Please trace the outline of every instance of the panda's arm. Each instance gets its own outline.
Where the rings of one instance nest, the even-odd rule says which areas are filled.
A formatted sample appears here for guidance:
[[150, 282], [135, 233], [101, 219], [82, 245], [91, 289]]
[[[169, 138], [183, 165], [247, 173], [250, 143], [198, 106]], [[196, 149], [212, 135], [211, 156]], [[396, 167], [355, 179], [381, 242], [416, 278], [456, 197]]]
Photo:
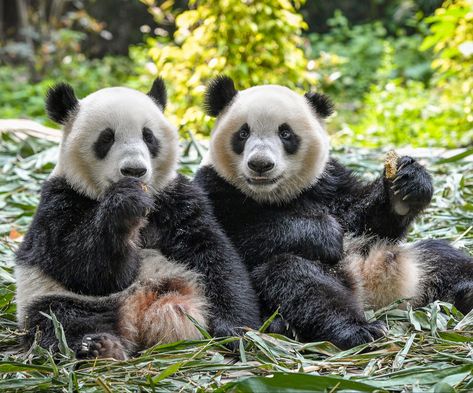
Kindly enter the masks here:
[[[255, 265], [273, 255], [288, 253], [312, 260], [319, 260], [324, 263], [337, 263], [343, 255], [343, 229], [334, 216], [330, 214], [326, 206], [318, 205], [316, 209], [310, 209], [310, 215], [296, 201], [293, 207], [288, 210], [282, 210], [277, 207], [266, 206], [258, 204], [218, 176], [214, 169], [204, 165], [197, 171], [194, 182], [207, 192], [212, 203], [217, 220], [221, 223], [227, 234], [239, 249], [240, 255], [249, 255], [256, 256]], [[251, 226], [251, 236], [249, 236], [245, 226]]]
[[42, 190], [41, 200], [33, 222], [18, 252], [18, 258], [24, 263], [38, 266], [47, 274], [61, 283], [67, 288], [75, 292], [91, 295], [104, 295], [126, 288], [133, 280], [139, 266], [139, 261], [131, 241], [132, 228], [138, 224], [137, 193], [130, 192], [130, 187], [117, 183], [100, 202], [92, 200], [79, 194], [72, 189], [63, 178], [53, 178], [45, 183]]
[[397, 239], [405, 236], [408, 228], [412, 222], [430, 202], [433, 191], [432, 180], [429, 174], [423, 167], [410, 157], [402, 157], [398, 164], [398, 176], [399, 180], [394, 183], [384, 177], [384, 172], [380, 177], [369, 183], [364, 182], [350, 170], [334, 160], [329, 163], [328, 170], [320, 186], [330, 190], [328, 194], [332, 211], [345, 226], [348, 231], [359, 235], [363, 233], [389, 239]]
[[271, 216], [270, 212], [263, 217], [259, 214], [259, 219], [251, 223], [251, 237], [244, 231], [236, 231], [235, 244], [238, 244], [239, 250], [242, 255], [251, 255], [260, 260], [254, 262], [257, 264], [276, 254], [289, 254], [296, 255], [309, 260], [318, 260], [324, 263], [333, 264], [339, 262], [343, 255], [343, 229], [334, 217], [328, 214], [321, 213], [316, 219], [312, 217], [300, 217], [277, 215]]
[[179, 177], [177, 184], [173, 189], [157, 201], [157, 210], [150, 218], [150, 223], [145, 230], [156, 230], [155, 236], [144, 233], [146, 248], [159, 248], [166, 257], [188, 266], [202, 274], [205, 286], [206, 295], [211, 305], [211, 313], [210, 328], [214, 335], [219, 336], [234, 334], [241, 328], [247, 326], [254, 328], [258, 327], [260, 322], [258, 304], [256, 295], [251, 285], [248, 273], [241, 259], [233, 246], [218, 224], [213, 215], [207, 199], [200, 189], [183, 177]]

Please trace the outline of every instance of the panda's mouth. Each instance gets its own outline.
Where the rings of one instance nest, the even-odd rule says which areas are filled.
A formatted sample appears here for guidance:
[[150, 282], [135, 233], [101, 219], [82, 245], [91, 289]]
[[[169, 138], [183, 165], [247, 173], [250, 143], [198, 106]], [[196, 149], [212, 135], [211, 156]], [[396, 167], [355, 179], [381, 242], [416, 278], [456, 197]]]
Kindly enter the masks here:
[[277, 183], [282, 177], [283, 176], [279, 176], [274, 178], [260, 177], [247, 177], [245, 178], [248, 184], [255, 185], [269, 185]]

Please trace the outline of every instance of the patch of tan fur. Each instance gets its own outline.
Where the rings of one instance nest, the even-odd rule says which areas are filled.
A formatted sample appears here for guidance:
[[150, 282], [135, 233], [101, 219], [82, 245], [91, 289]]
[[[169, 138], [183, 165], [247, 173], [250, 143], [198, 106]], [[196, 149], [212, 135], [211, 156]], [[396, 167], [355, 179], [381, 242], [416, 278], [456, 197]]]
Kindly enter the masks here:
[[378, 309], [389, 305], [399, 299], [411, 299], [410, 303], [414, 305], [421, 295], [422, 287], [422, 274], [420, 256], [413, 248], [405, 244], [394, 244], [379, 240], [369, 247], [368, 255], [363, 254], [360, 247], [364, 241], [355, 239], [347, 242], [346, 256], [343, 262], [345, 264], [344, 268], [355, 284], [355, 292], [361, 304], [366, 308]]
[[167, 343], [181, 340], [201, 338], [201, 334], [189, 317], [195, 319], [199, 325], [206, 327], [207, 323], [208, 305], [200, 284], [198, 275], [181, 265], [168, 261], [159, 253], [153, 250], [142, 250], [144, 257], [139, 281], [135, 283], [124, 297], [119, 312], [119, 331], [121, 336], [139, 348], [146, 348], [159, 343]]

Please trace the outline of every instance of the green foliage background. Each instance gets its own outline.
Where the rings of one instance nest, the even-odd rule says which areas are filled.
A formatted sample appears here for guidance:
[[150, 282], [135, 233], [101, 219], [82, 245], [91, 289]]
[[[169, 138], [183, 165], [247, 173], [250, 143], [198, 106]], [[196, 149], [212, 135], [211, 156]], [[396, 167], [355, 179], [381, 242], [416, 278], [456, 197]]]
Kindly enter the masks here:
[[[80, 46], [73, 43], [83, 38], [85, 34], [66, 34], [68, 29], [60, 28], [58, 35], [63, 38], [54, 55], [48, 55], [48, 65], [38, 83], [31, 83], [25, 66], [0, 66], [0, 88], [2, 92], [1, 118], [30, 117], [44, 122], [43, 97], [47, 88], [59, 80], [70, 81], [82, 96], [102, 87], [119, 84], [146, 90], [155, 76], [159, 74], [168, 82], [170, 103], [167, 115], [179, 126], [182, 136], [187, 138], [189, 132], [204, 137], [208, 135], [213, 121], [203, 113], [201, 106], [206, 82], [222, 72], [234, 78], [240, 90], [256, 84], [272, 83], [282, 84], [302, 92], [309, 89], [320, 90], [329, 94], [336, 104], [337, 112], [328, 125], [334, 145], [381, 146], [398, 146], [402, 145], [456, 147], [471, 145], [473, 140], [472, 92], [473, 87], [472, 22], [472, 0], [446, 1], [433, 15], [425, 17], [420, 11], [405, 18], [397, 28], [383, 20], [354, 25], [338, 10], [327, 22], [329, 32], [307, 34], [307, 25], [299, 12], [305, 1], [273, 0], [262, 1], [250, 0], [190, 0], [188, 10], [173, 8], [174, 1], [141, 0], [160, 24], [166, 17], [175, 23], [173, 34], [145, 34], [143, 44], [131, 47], [129, 58], [111, 57], [90, 60], [80, 53]], [[70, 48], [66, 56], [63, 48]]]
[[[337, 11], [325, 24], [324, 33], [308, 33], [300, 8], [311, 11], [318, 5], [288, 0], [191, 0], [183, 12], [182, 1], [142, 0], [159, 25], [173, 23], [171, 29], [144, 29], [143, 43], [130, 48], [128, 57], [110, 56], [100, 59], [87, 59], [77, 41], [85, 39], [85, 34], [74, 30], [74, 23], [57, 24], [48, 42], [41, 42], [29, 57], [39, 61], [32, 67], [20, 62], [0, 64], [0, 118], [30, 118], [54, 127], [46, 118], [43, 105], [44, 92], [53, 84], [61, 80], [71, 83], [81, 97], [105, 86], [124, 85], [146, 91], [158, 73], [169, 82], [170, 103], [166, 113], [179, 126], [183, 140], [182, 173], [193, 174], [202, 154], [202, 140], [208, 136], [213, 121], [200, 109], [206, 82], [221, 72], [235, 78], [239, 89], [262, 83], [279, 83], [302, 92], [310, 88], [329, 93], [338, 109], [328, 124], [334, 146], [334, 155], [369, 179], [379, 174], [386, 149], [395, 146], [464, 148], [461, 154], [447, 152], [442, 160], [420, 150], [421, 159], [433, 175], [436, 189], [432, 205], [410, 230], [409, 240], [432, 237], [447, 239], [466, 251], [473, 252], [473, 116], [472, 112], [473, 66], [473, 0], [446, 1], [432, 16], [424, 15], [417, 3], [403, 0], [368, 1], [372, 12], [378, 3], [400, 8], [404, 16], [397, 20], [395, 15], [353, 24], [348, 16]], [[77, 391], [100, 392], [162, 391], [233, 392], [268, 391], [288, 392], [333, 391], [405, 391], [464, 392], [473, 390], [472, 344], [473, 314], [463, 315], [451, 305], [437, 302], [417, 310], [397, 308], [397, 304], [367, 316], [384, 320], [390, 328], [386, 338], [344, 352], [326, 342], [300, 344], [281, 336], [250, 330], [242, 338], [234, 337], [157, 345], [129, 361], [115, 362], [106, 360], [79, 362], [68, 354], [67, 343], [61, 341], [64, 352], [56, 356], [34, 344], [27, 354], [18, 351], [16, 345], [21, 334], [16, 328], [14, 295], [13, 254], [37, 207], [41, 184], [53, 168], [57, 158], [57, 144], [36, 138], [25, 138], [7, 132], [0, 135], [0, 391]], [[240, 351], [230, 354], [223, 343], [240, 340]], [[85, 18], [97, 31], [101, 28], [93, 19]], [[415, 12], [404, 12], [407, 3]], [[84, 13], [75, 13], [74, 18], [84, 18]], [[348, 9], [349, 1], [338, 1]]]

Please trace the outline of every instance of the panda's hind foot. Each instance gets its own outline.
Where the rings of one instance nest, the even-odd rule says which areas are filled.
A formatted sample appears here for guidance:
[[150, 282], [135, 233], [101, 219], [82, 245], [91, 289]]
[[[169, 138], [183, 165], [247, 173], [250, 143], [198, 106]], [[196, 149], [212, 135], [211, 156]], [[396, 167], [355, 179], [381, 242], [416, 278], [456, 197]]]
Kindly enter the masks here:
[[335, 344], [342, 349], [347, 349], [372, 342], [386, 335], [387, 329], [386, 325], [381, 321], [375, 321], [373, 322], [367, 323], [360, 325], [356, 325], [351, 327], [344, 332], [344, 336], [339, 338], [338, 340], [333, 340], [334, 344]]
[[112, 358], [118, 360], [124, 360], [128, 358], [124, 347], [121, 341], [118, 337], [108, 333], [100, 333], [98, 334], [88, 334], [83, 337], [82, 342], [76, 353], [77, 359], [104, 358]]

